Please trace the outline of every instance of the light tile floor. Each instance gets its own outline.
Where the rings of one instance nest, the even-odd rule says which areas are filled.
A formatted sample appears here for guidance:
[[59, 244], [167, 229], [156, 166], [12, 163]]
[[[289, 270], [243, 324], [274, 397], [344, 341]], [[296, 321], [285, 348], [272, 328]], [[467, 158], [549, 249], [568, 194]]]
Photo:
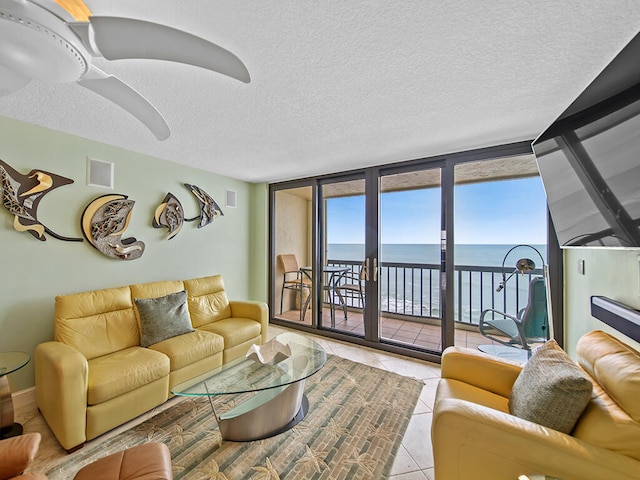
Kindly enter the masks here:
[[[404, 437], [393, 466], [391, 480], [433, 480], [433, 460], [430, 431], [435, 391], [440, 375], [440, 365], [409, 358], [314, 335], [315, 339], [328, 353], [362, 363], [422, 380], [425, 385]], [[30, 471], [46, 472], [62, 459], [67, 458], [67, 454], [60, 446], [36, 408], [33, 388], [14, 395], [16, 421], [23, 424], [25, 432], [39, 431], [43, 437], [38, 455]], [[174, 398], [156, 409], [86, 444], [89, 447], [121, 432], [171, 406], [180, 399]], [[289, 330], [271, 324], [269, 333], [270, 337]]]
[[432, 411], [437, 383], [440, 377], [440, 365], [405, 357], [317, 336], [315, 338], [325, 349], [329, 353], [358, 362], [422, 380], [425, 384], [400, 447], [393, 466], [390, 480], [433, 480], [433, 458], [430, 435]]

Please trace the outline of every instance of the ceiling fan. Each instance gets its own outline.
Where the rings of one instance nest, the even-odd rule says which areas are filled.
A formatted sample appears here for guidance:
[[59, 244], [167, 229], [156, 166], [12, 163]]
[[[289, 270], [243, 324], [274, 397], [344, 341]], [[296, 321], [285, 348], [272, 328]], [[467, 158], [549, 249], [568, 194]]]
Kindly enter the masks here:
[[[94, 58], [104, 57], [109, 60], [128, 59], [150, 59], [171, 61], [196, 66], [223, 74], [246, 83], [250, 83], [250, 75], [242, 61], [228, 50], [197, 36], [168, 26], [140, 20], [119, 17], [93, 16], [82, 0], [42, 0], [0, 0], [0, 96], [7, 95], [25, 86], [33, 79], [58, 83], [73, 82], [98, 94], [118, 105], [143, 123], [160, 141], [170, 137], [170, 129], [164, 118], [148, 100], [120, 79], [101, 70], [91, 63]], [[75, 20], [66, 22], [58, 5]]]

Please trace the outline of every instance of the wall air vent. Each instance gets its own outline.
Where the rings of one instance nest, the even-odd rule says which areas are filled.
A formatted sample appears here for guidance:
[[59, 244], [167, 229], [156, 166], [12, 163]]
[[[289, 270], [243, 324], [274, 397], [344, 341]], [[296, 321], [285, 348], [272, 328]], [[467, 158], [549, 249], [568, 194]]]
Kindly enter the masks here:
[[237, 202], [237, 192], [233, 190], [227, 190], [229, 189], [225, 190], [225, 206], [229, 208], [236, 208]]
[[108, 162], [87, 157], [87, 185], [97, 187], [112, 189], [114, 188], [114, 165], [112, 162]]

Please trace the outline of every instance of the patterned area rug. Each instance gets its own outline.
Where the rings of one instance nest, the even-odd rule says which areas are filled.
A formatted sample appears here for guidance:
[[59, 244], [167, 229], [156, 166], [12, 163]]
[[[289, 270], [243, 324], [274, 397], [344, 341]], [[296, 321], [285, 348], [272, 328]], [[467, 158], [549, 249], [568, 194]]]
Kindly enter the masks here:
[[[395, 457], [423, 386], [421, 381], [329, 355], [325, 366], [316, 374], [306, 380], [305, 392], [310, 404], [308, 415], [291, 430], [268, 439], [250, 442], [222, 441], [209, 401], [205, 398], [188, 398], [133, 428], [89, 449], [78, 451], [69, 459], [46, 473], [50, 480], [70, 479], [83, 466], [98, 458], [131, 446], [151, 441], [166, 442], [171, 452], [175, 480], [308, 479], [383, 479], [388, 477]], [[214, 403], [221, 408], [230, 397], [217, 397]]]

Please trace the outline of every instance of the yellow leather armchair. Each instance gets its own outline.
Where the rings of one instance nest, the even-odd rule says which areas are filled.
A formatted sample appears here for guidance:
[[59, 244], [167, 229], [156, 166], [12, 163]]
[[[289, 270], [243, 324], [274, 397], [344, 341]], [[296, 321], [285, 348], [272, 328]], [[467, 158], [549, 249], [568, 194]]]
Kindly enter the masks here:
[[[472, 479], [515, 480], [521, 475], [547, 475], [565, 480], [640, 479], [640, 450], [636, 447], [640, 441], [640, 426], [633, 410], [637, 410], [640, 355], [603, 332], [592, 332], [583, 337], [578, 345], [579, 363], [591, 376], [594, 386], [593, 398], [570, 436], [509, 414], [509, 394], [521, 370], [521, 365], [484, 354], [475, 350], [457, 347], [447, 347], [442, 358], [442, 377], [437, 388], [432, 427], [432, 439], [436, 480], [467, 480]], [[599, 368], [588, 368], [596, 364]]]

